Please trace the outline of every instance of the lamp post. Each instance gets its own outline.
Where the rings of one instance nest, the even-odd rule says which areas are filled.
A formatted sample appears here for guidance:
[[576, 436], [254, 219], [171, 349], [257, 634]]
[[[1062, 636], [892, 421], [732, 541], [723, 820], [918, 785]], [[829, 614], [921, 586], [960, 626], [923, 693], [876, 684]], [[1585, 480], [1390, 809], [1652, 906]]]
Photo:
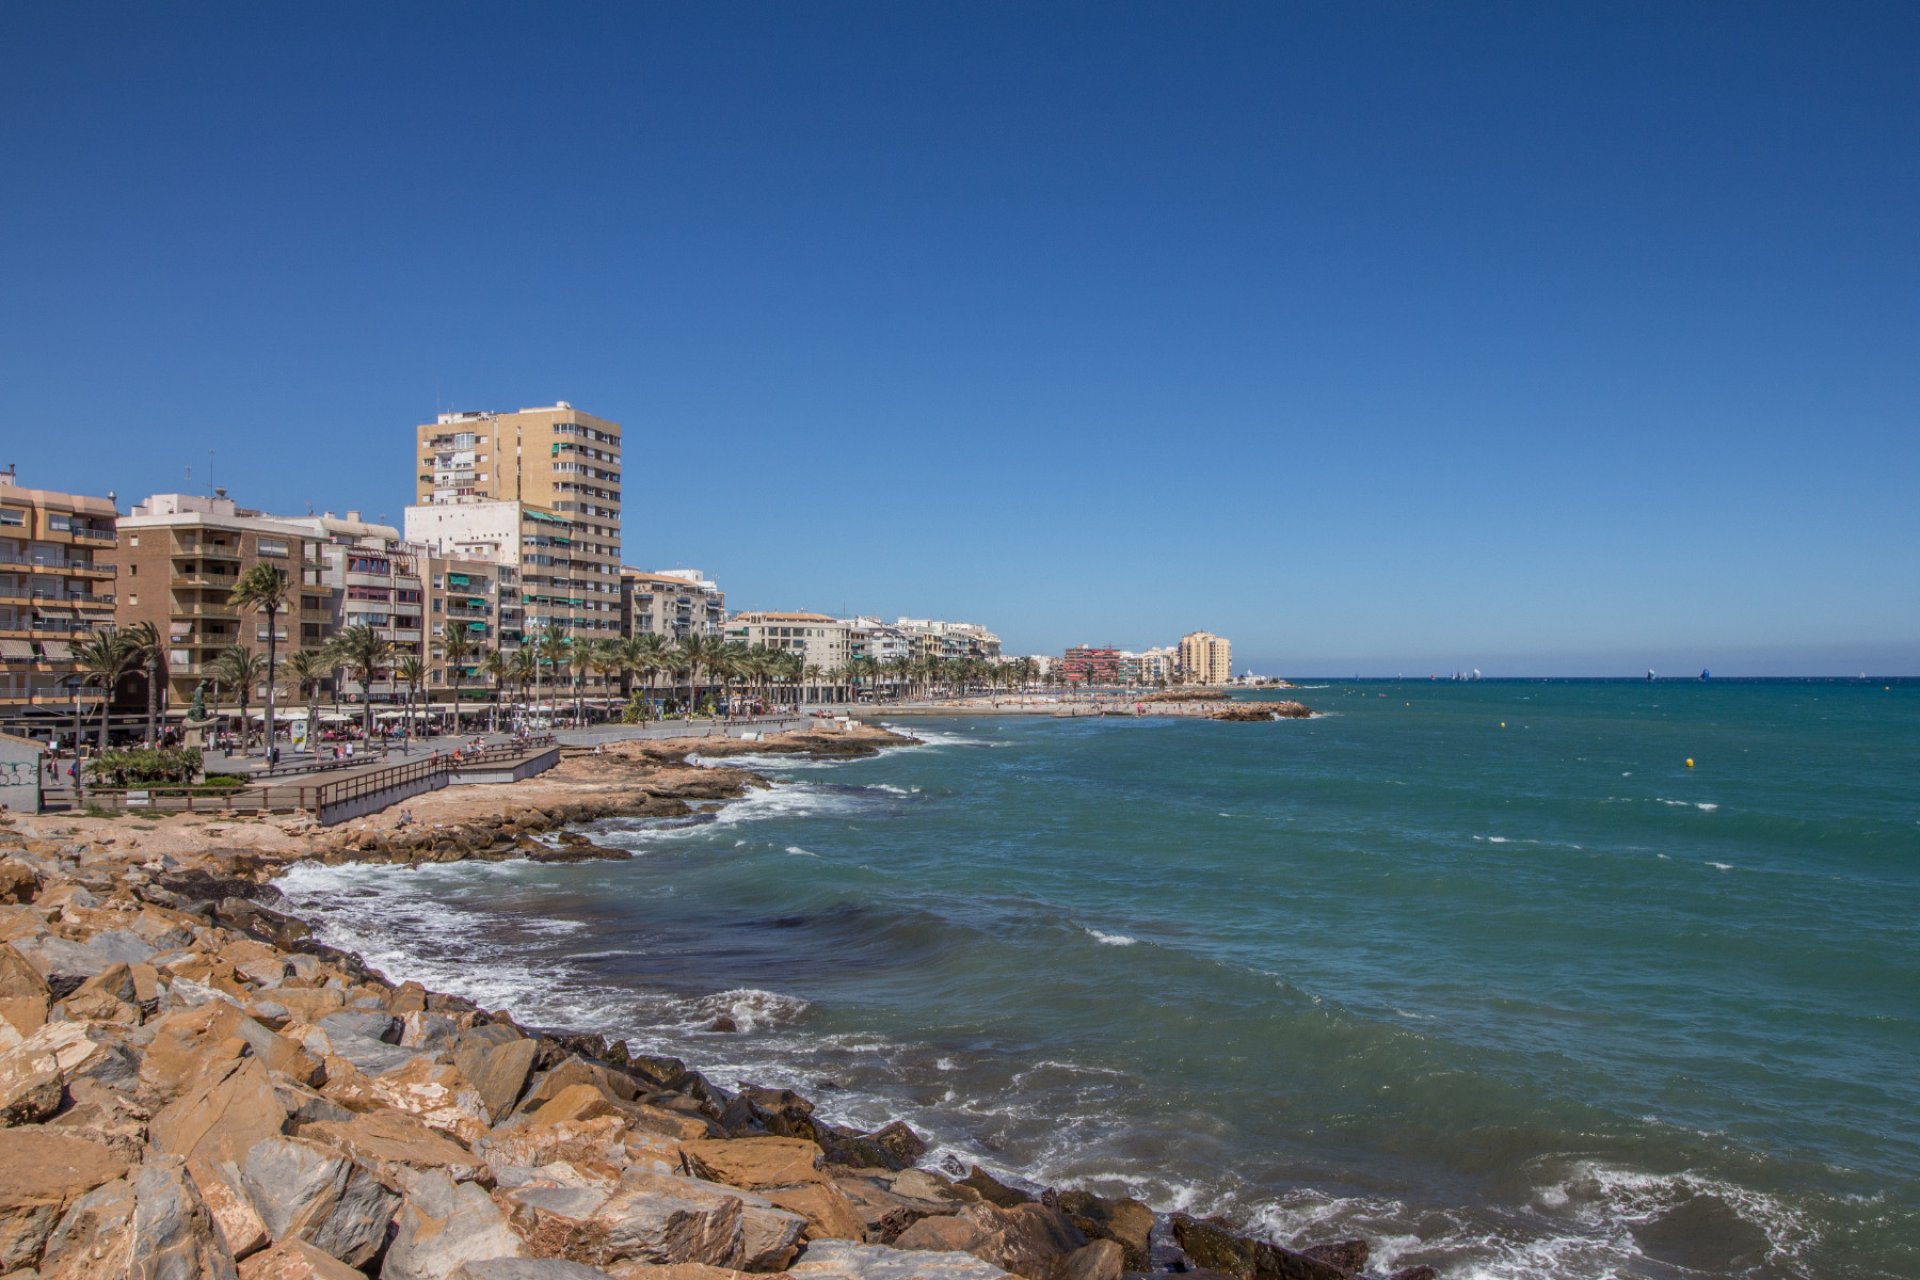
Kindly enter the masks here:
[[79, 809], [83, 794], [82, 773], [80, 769], [79, 747], [82, 731], [81, 691], [85, 684], [85, 678], [78, 675], [67, 675], [61, 683], [71, 690], [74, 704], [73, 769], [74, 808]]

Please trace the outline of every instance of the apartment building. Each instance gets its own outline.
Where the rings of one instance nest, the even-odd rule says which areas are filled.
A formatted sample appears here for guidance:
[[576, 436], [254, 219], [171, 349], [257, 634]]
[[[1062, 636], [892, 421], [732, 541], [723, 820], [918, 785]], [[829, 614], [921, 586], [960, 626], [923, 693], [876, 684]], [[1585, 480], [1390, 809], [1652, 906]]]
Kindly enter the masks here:
[[[518, 617], [517, 569], [486, 559], [429, 554], [427, 564], [427, 640], [434, 688], [450, 688], [458, 682], [465, 698], [484, 698], [477, 679], [478, 666], [486, 654], [502, 646], [501, 612], [509, 600]], [[446, 661], [446, 638], [457, 631], [465, 634], [472, 654], [456, 674]]]
[[1112, 684], [1120, 681], [1119, 650], [1113, 646], [1080, 646], [1068, 647], [1058, 665], [1066, 681], [1071, 684]]
[[1172, 646], [1161, 646], [1138, 652], [1122, 651], [1119, 656], [1118, 668], [1121, 679], [1127, 683], [1138, 685], [1154, 685], [1171, 684], [1176, 681], [1179, 667], [1178, 650]]
[[[343, 518], [331, 514], [280, 518], [306, 531], [319, 564], [318, 583], [328, 590], [334, 630], [351, 626], [367, 626], [389, 643], [396, 663], [409, 657], [426, 658], [424, 623], [425, 597], [425, 548], [404, 543], [396, 527], [363, 520], [360, 512], [349, 510]], [[389, 699], [401, 696], [405, 690], [391, 679], [376, 679], [368, 691], [369, 697]]]
[[[21, 486], [11, 466], [0, 477], [0, 728], [24, 731], [40, 729], [70, 713], [73, 703], [71, 642], [115, 620], [117, 517], [114, 496], [94, 497]], [[97, 702], [97, 691], [87, 697]]]
[[621, 570], [621, 635], [626, 636], [653, 634], [671, 643], [692, 634], [720, 635], [725, 623], [725, 596], [715, 583], [696, 570], [666, 570], [650, 572], [628, 567]]
[[911, 660], [914, 656], [912, 639], [907, 632], [876, 617], [861, 616], [850, 620], [850, 652], [854, 658], [868, 658], [883, 664], [903, 659]]
[[971, 623], [900, 617], [893, 625], [909, 637], [913, 657], [917, 659], [932, 658], [947, 660], [969, 658], [996, 660], [1000, 657], [1000, 638], [982, 625]]
[[726, 625], [725, 636], [730, 641], [800, 653], [806, 666], [816, 666], [828, 673], [840, 671], [850, 661], [852, 624], [819, 613], [753, 611], [736, 614]]
[[1231, 678], [1231, 644], [1227, 639], [1204, 631], [1198, 631], [1184, 635], [1178, 645], [1180, 682], [1191, 685], [1225, 685]]
[[240, 576], [256, 564], [269, 564], [297, 587], [296, 606], [276, 619], [276, 644], [281, 653], [322, 646], [335, 629], [331, 594], [324, 582], [323, 538], [306, 526], [239, 506], [219, 488], [212, 497], [158, 493], [119, 518], [119, 576], [114, 619], [122, 627], [150, 621], [168, 642], [166, 706], [184, 710], [218, 652], [235, 644], [263, 650], [267, 640], [267, 619], [227, 602]]

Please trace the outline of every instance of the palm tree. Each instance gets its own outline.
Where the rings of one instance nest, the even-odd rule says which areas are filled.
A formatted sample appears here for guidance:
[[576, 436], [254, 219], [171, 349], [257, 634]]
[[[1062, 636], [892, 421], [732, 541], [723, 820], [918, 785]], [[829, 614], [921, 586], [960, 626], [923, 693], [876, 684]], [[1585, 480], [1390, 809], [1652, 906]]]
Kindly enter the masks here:
[[243, 645], [235, 644], [221, 651], [211, 665], [216, 671], [219, 682], [234, 689], [237, 695], [243, 751], [247, 731], [249, 702], [253, 691], [263, 677], [265, 666], [264, 661], [259, 654]]
[[406, 691], [404, 700], [406, 732], [411, 735], [413, 718], [412, 706], [415, 690], [425, 683], [428, 672], [427, 664], [417, 655], [409, 655], [399, 659], [394, 665], [392, 673], [394, 678], [404, 684]]
[[290, 654], [283, 666], [283, 674], [298, 696], [307, 702], [307, 724], [306, 739], [309, 751], [314, 749], [319, 689], [332, 673], [334, 663], [323, 651], [300, 649]]
[[166, 648], [153, 622], [141, 621], [126, 627], [122, 633], [137, 651], [137, 669], [143, 669], [146, 677], [147, 696], [146, 741], [156, 742], [161, 689], [165, 678]]
[[[569, 662], [572, 643], [559, 624], [549, 624], [536, 640], [534, 648], [537, 656], [538, 663], [553, 667], [557, 679], [559, 668]], [[540, 695], [539, 670], [536, 666], [535, 680], [536, 700]]]
[[373, 708], [371, 698], [371, 685], [382, 669], [388, 665], [392, 657], [392, 644], [370, 625], [354, 624], [341, 628], [328, 644], [328, 654], [360, 684], [364, 703], [364, 733], [370, 741], [373, 734]]
[[270, 757], [274, 741], [277, 616], [289, 608], [291, 587], [287, 576], [278, 569], [261, 561], [247, 569], [239, 578], [229, 597], [229, 604], [265, 615], [267, 648], [265, 669], [266, 681], [265, 708], [266, 718], [265, 751]]
[[476, 648], [464, 623], [450, 620], [441, 645], [447, 679], [451, 687], [454, 712], [454, 729], [457, 734], [460, 726], [460, 693]]
[[139, 668], [140, 652], [133, 638], [109, 625], [94, 631], [81, 640], [69, 641], [69, 648], [84, 685], [101, 687], [102, 691], [101, 719], [97, 747], [103, 753], [108, 746], [109, 710], [115, 689], [124, 678]]
[[512, 678], [512, 659], [497, 648], [484, 655], [479, 665], [480, 674], [492, 684], [492, 714], [489, 727], [498, 730], [498, 711], [502, 692]]
[[703, 669], [719, 659], [723, 644], [717, 637], [711, 637], [695, 632], [679, 639], [676, 643], [677, 650], [686, 663], [689, 691], [687, 711], [690, 716], [697, 701], [700, 678]]
[[520, 700], [525, 708], [528, 703], [526, 692], [530, 684], [537, 687], [539, 668], [539, 659], [533, 647], [524, 645], [512, 654], [509, 675], [512, 682], [518, 686], [521, 695]]

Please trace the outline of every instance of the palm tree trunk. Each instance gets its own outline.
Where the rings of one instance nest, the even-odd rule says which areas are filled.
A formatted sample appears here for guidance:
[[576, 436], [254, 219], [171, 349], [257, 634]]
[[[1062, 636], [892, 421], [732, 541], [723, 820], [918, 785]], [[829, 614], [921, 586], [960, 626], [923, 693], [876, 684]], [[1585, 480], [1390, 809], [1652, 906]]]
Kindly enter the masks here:
[[267, 682], [265, 700], [265, 745], [263, 751], [264, 757], [270, 761], [272, 756], [276, 726], [275, 718], [276, 636], [275, 611], [270, 609], [267, 613]]

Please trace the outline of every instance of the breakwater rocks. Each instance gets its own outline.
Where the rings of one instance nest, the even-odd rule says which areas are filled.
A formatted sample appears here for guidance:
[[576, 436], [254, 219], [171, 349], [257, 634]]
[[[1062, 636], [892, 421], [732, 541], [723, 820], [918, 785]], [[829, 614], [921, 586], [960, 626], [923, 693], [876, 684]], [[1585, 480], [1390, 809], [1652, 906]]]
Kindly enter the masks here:
[[1228, 722], [1269, 722], [1281, 719], [1311, 718], [1315, 712], [1298, 701], [1265, 702], [1233, 701], [1208, 714], [1207, 719]]
[[241, 1280], [724, 1280], [723, 1270], [867, 1280], [1118, 1280], [1125, 1273], [1196, 1265], [1244, 1280], [1343, 1280], [1367, 1265], [1362, 1242], [1297, 1251], [1244, 1238], [1222, 1223], [1175, 1217], [1169, 1230], [1142, 1204], [1076, 1192], [1029, 1194], [974, 1169], [959, 1178], [914, 1167], [926, 1145], [902, 1123], [860, 1133], [819, 1121], [803, 1096], [744, 1084], [728, 1091], [683, 1064], [592, 1035], [528, 1028], [464, 1000], [385, 980], [352, 957], [312, 941], [301, 923], [277, 910], [271, 886], [89, 845], [30, 848], [19, 841], [0, 871], [0, 1111], [0, 1273], [41, 1277], [214, 1277]]

